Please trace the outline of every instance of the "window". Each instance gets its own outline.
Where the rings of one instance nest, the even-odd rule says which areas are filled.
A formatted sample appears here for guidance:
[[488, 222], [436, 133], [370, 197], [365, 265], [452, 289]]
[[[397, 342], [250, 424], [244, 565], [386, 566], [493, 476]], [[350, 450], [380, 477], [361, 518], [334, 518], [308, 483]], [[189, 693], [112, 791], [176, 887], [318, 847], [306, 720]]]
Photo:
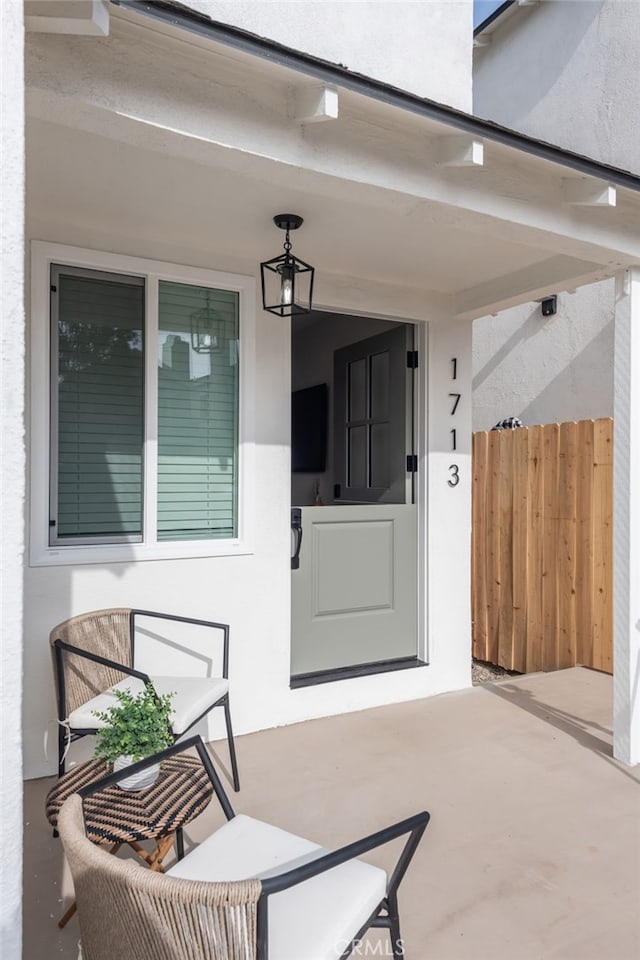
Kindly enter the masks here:
[[237, 535], [238, 293], [160, 281], [159, 291], [158, 428], [158, 502], [157, 519], [159, 540], [180, 540], [230, 538]]
[[[49, 404], [48, 534], [36, 562], [51, 562], [70, 551], [89, 560], [123, 556], [185, 556], [221, 552], [211, 546], [239, 545], [242, 501], [241, 465], [241, 311], [250, 317], [246, 302], [254, 281], [211, 272], [87, 252], [76, 260], [46, 257], [49, 292]], [[47, 244], [34, 244], [37, 253], [73, 251]]]
[[145, 289], [143, 279], [85, 271], [53, 265], [51, 271], [52, 416], [50, 506], [50, 543], [116, 542], [120, 540], [141, 540], [143, 531], [144, 366]]

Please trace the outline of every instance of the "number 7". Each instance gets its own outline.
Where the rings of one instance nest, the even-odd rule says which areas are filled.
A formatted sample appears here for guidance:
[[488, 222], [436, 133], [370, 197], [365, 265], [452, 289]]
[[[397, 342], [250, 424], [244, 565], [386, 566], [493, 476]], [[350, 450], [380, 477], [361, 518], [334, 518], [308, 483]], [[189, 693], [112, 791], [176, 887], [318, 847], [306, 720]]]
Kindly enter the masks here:
[[461, 394], [457, 393], [449, 393], [449, 397], [455, 398], [452, 410], [451, 411], [451, 415], [454, 415], [455, 413], [461, 397]]

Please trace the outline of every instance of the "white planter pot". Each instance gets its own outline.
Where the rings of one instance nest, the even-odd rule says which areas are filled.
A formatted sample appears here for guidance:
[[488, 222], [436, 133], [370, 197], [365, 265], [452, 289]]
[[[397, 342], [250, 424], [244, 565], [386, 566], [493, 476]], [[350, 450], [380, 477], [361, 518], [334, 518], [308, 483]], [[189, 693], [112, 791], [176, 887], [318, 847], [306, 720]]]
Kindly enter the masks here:
[[[117, 784], [121, 789], [129, 791], [140, 791], [149, 788], [157, 780], [160, 770], [160, 763], [151, 766], [137, 773], [118, 781]], [[130, 755], [124, 755], [116, 758], [113, 765], [113, 771], [116, 772], [130, 766], [134, 761]]]

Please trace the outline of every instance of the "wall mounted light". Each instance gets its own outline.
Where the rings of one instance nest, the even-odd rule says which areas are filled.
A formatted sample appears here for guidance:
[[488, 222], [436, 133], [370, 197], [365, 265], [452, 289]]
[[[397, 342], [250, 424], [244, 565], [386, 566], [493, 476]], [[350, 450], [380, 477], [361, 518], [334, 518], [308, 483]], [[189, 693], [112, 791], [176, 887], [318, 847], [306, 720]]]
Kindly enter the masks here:
[[311, 312], [314, 276], [314, 268], [291, 253], [290, 231], [298, 229], [303, 224], [303, 218], [293, 214], [278, 214], [273, 219], [277, 227], [286, 231], [283, 254], [261, 263], [262, 295], [264, 309], [282, 317], [288, 317]]
[[540, 300], [542, 316], [547, 317], [555, 315], [557, 312], [557, 295], [551, 295]]

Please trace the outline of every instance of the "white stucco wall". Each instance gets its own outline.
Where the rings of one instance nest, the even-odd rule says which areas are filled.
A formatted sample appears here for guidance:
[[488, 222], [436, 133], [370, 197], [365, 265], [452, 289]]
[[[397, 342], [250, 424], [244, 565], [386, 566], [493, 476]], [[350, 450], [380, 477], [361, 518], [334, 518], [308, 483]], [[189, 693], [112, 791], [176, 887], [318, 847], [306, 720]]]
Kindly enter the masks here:
[[405, 0], [272, 0], [263, 3], [252, 0], [190, 0], [188, 6], [214, 19], [234, 25], [296, 49], [344, 66], [351, 70], [469, 112], [471, 107], [472, 0], [429, 0], [425, 3]]
[[504, 417], [517, 416], [527, 425], [613, 416], [614, 280], [579, 288], [572, 294], [558, 294], [558, 310], [555, 316], [543, 317], [540, 303], [534, 302], [473, 322], [473, 430], [487, 430]]
[[[474, 113], [595, 159], [640, 173], [640, 4], [633, 0], [584, 0], [570, 3], [553, 0], [519, 9], [494, 31], [489, 45], [474, 52]], [[607, 281], [558, 298], [558, 314], [544, 319], [535, 303], [474, 322], [474, 429], [487, 429], [504, 416], [517, 415], [527, 424], [613, 415], [613, 343], [614, 283]]]
[[549, 0], [518, 11], [494, 32], [490, 45], [474, 50], [473, 109], [477, 116], [498, 121], [508, 126], [609, 164], [640, 173], [638, 146], [640, 139], [640, 4], [635, 0]]
[[[320, 278], [317, 295], [326, 306], [364, 315], [393, 307], [398, 319], [440, 318], [422, 378], [433, 385], [440, 374], [445, 378], [454, 352], [460, 353], [460, 383], [464, 384], [466, 401], [457, 414], [461, 484], [454, 490], [448, 487], [449, 415], [443, 386], [437, 403], [422, 390], [422, 418], [426, 427], [420, 439], [423, 511], [435, 496], [437, 521], [428, 526], [424, 511], [420, 534], [425, 562], [421, 576], [428, 579], [436, 608], [429, 611], [428, 650], [426, 614], [422, 616], [420, 650], [430, 657], [430, 668], [374, 676], [290, 691], [289, 686], [290, 636], [290, 456], [290, 335], [288, 322], [259, 311], [256, 333], [255, 426], [253, 441], [255, 524], [250, 532], [251, 552], [241, 556], [48, 566], [28, 565], [25, 574], [25, 657], [30, 666], [25, 685], [25, 773], [28, 778], [52, 773], [56, 763], [56, 723], [48, 635], [53, 625], [74, 613], [116, 605], [131, 605], [231, 623], [231, 669], [234, 728], [237, 733], [424, 696], [469, 684], [470, 607], [458, 598], [468, 597], [469, 489], [470, 476], [468, 438], [470, 427], [470, 323], [447, 323], [440, 310], [431, 310], [428, 297], [376, 285], [373, 281], [350, 282], [326, 276]], [[255, 275], [256, 265], [226, 248], [223, 237], [212, 238], [210, 248], [194, 250], [167, 239], [145, 237], [135, 217], [121, 223], [121, 234], [103, 233], [98, 224], [86, 225], [80, 208], [67, 208], [63, 217], [35, 210], [28, 218], [28, 237], [152, 258]], [[90, 741], [74, 745], [70, 760], [87, 757]], [[160, 651], [153, 670], [168, 673]], [[223, 734], [219, 723], [208, 728], [214, 736]], [[447, 563], [459, 573], [452, 579]]]
[[2, 163], [0, 173], [0, 195], [2, 206], [2, 250], [1, 269], [2, 315], [0, 365], [1, 398], [0, 531], [1, 552], [0, 567], [1, 600], [0, 700], [1, 708], [0, 805], [2, 812], [2, 833], [0, 857], [0, 954], [4, 960], [17, 960], [21, 955], [22, 821], [22, 750], [21, 721], [23, 508], [24, 504], [24, 378], [23, 373], [24, 337], [24, 236], [23, 219], [24, 185], [23, 28], [22, 0], [6, 0], [0, 6]]

